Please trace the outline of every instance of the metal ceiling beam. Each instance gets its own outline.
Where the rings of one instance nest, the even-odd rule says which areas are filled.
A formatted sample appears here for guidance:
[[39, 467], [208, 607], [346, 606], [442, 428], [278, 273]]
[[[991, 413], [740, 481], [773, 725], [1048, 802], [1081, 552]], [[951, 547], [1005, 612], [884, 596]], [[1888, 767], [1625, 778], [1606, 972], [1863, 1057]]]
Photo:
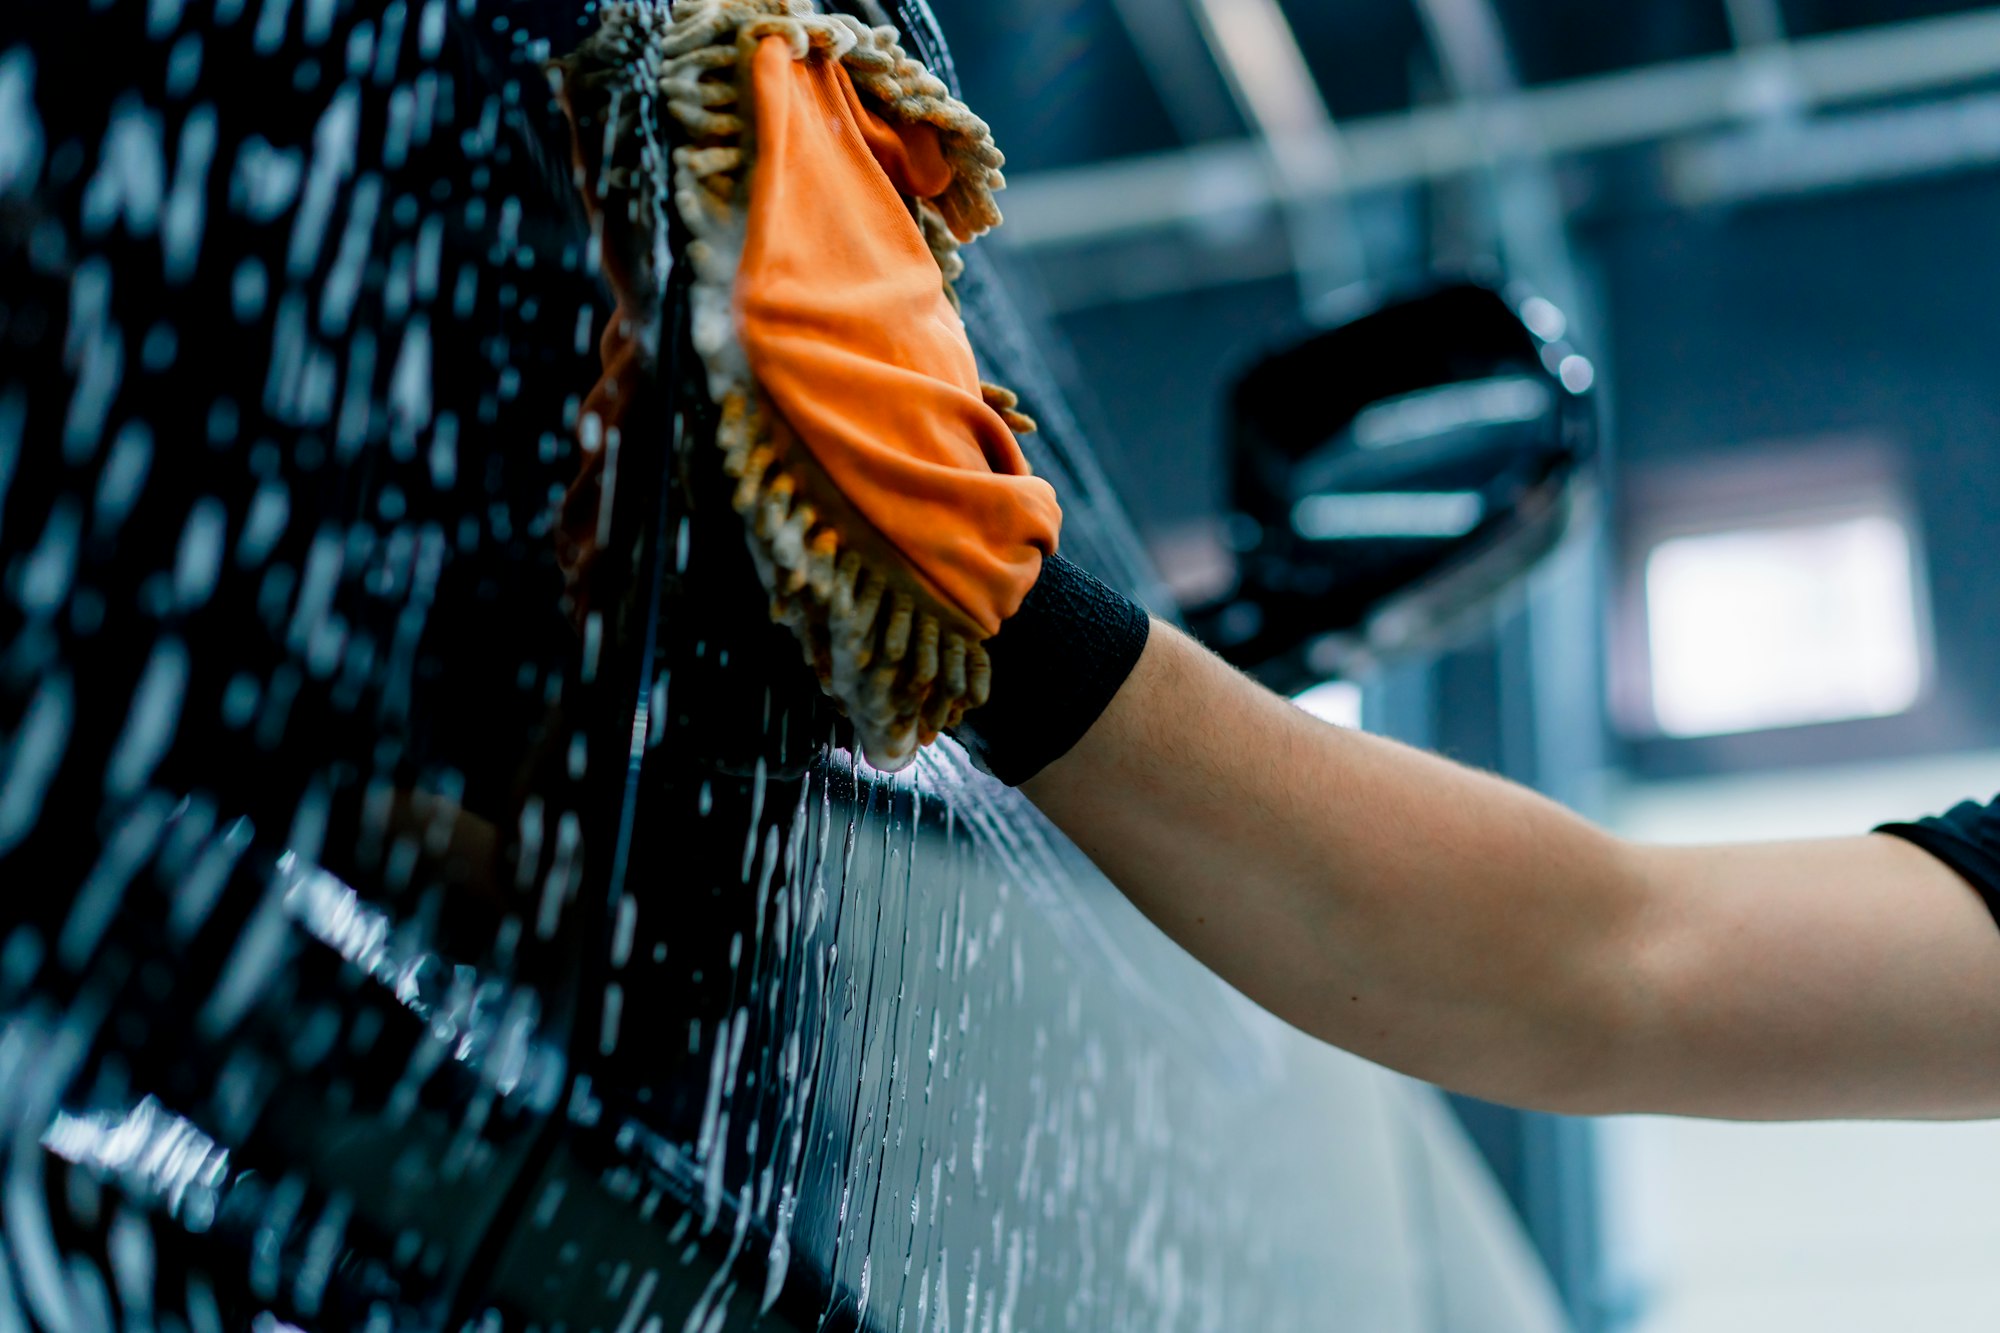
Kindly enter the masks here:
[[1746, 49], [1783, 43], [1786, 38], [1786, 28], [1778, 0], [1724, 0], [1733, 40], [1739, 48]]
[[1351, 219], [1345, 214], [1343, 190], [1318, 188], [1321, 182], [1342, 180], [1345, 169], [1341, 135], [1278, 0], [1188, 0], [1206, 42], [1245, 118], [1256, 132], [1268, 174], [1267, 188], [1284, 212], [1302, 304], [1311, 306], [1330, 292], [1364, 279], [1366, 263]]
[[1798, 81], [1780, 0], [1724, 0], [1729, 24], [1742, 68], [1737, 96], [1739, 112], [1747, 118], [1774, 121], [1795, 117], [1805, 109], [1806, 100]]
[[[998, 238], [1015, 249], [1086, 243], [1152, 229], [1239, 225], [1246, 213], [1463, 174], [1489, 163], [1491, 149], [1457, 107], [1444, 105], [1348, 122], [1339, 132], [1337, 156], [1300, 155], [1285, 173], [1274, 173], [1257, 143], [1220, 144], [1015, 178], [1005, 196], [1009, 222]], [[1515, 116], [1538, 150], [1559, 156], [1667, 140], [1740, 121], [1743, 110], [1741, 61], [1733, 52], [1521, 91], [1488, 101], [1484, 112], [1505, 119]], [[2000, 11], [1990, 9], [1787, 42], [1798, 93], [1806, 107], [1824, 107], [1969, 83], [2000, 75]]]
[[1564, 307], [1574, 311], [1579, 295], [1564, 216], [1546, 143], [1524, 111], [1520, 83], [1501, 20], [1491, 0], [1416, 0], [1416, 7], [1455, 95], [1465, 133], [1481, 146], [1498, 251], [1510, 273], [1530, 281]]
[[1498, 16], [1488, 0], [1416, 0], [1416, 8], [1455, 93], [1465, 99], [1494, 99], [1517, 92], [1519, 83]]
[[1909, 105], [1856, 111], [1702, 137], [1670, 147], [1663, 161], [1667, 197], [1682, 205], [1696, 207], [1811, 194], [1993, 167], [2000, 162], [2000, 93], [1983, 91]]
[[1238, 115], [1225, 77], [1214, 61], [1203, 32], [1185, 0], [1111, 0], [1153, 86], [1181, 138], [1192, 144], [1239, 135], [1245, 122]]

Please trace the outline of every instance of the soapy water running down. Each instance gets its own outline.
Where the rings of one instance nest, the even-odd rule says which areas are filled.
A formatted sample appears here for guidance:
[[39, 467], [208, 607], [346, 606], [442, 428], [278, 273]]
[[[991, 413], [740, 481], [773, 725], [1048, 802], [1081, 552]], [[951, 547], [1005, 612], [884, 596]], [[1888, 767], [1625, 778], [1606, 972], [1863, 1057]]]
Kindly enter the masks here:
[[[595, 28], [598, 4], [485, 0], [96, 0], [0, 17], [0, 1155], [0, 1333], [424, 1328], [1025, 1330], [1323, 1328], [1419, 1328], [1450, 1282], [1421, 1258], [1490, 1211], [1421, 1098], [1307, 1043], [1250, 1009], [1156, 935], [1028, 808], [943, 743], [892, 780], [861, 763], [786, 631], [773, 625], [713, 450], [714, 408], [666, 373], [623, 423], [586, 584], [558, 553], [611, 299], [544, 66]], [[1136, 544], [1004, 286], [974, 257], [958, 290], [991, 377], [1019, 388], [1044, 429], [1024, 447], [1063, 498], [1065, 553], [1135, 592], [1152, 587]], [[891, 7], [911, 50], [949, 71], [927, 12]], [[1499, 1305], [1486, 1328], [1544, 1327]]]

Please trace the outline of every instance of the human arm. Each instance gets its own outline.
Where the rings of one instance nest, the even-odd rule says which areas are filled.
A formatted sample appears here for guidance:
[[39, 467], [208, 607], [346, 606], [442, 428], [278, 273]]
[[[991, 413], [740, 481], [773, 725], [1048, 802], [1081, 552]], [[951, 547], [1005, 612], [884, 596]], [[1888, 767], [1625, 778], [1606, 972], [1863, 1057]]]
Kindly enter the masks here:
[[1963, 880], [1923, 851], [1888, 836], [1738, 847], [1648, 848], [1622, 841], [1522, 788], [1380, 738], [1328, 726], [1258, 686], [1170, 627], [1155, 623], [1136, 667], [1083, 738], [1022, 788], [1163, 929], [1247, 995], [1307, 1032], [1376, 1061], [1461, 1091], [1529, 1107], [1576, 1113], [1643, 1111], [1753, 1119], [1844, 1117], [1960, 1118], [2000, 1114], [2000, 942], [1985, 908]]

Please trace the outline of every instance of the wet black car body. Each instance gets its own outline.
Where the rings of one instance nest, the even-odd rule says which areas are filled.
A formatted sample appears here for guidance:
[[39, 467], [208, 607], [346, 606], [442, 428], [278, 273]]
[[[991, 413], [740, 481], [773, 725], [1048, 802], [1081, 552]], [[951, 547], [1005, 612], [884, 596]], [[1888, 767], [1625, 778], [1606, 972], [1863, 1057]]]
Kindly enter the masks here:
[[[0, 32], [0, 1135], [0, 1329], [460, 1328], [673, 1329], [1555, 1328], [1554, 1305], [1518, 1234], [1429, 1093], [1316, 1046], [1248, 1006], [1160, 937], [1025, 804], [944, 745], [892, 782], [858, 765], [762, 601], [676, 360], [621, 446], [604, 530], [613, 549], [588, 618], [568, 615], [548, 526], [577, 463], [571, 434], [608, 313], [540, 62], [576, 38], [592, 7], [463, 0], [119, 0], [9, 12]], [[1144, 560], [1024, 325], [976, 258], [963, 290], [976, 344], [1045, 425], [1029, 449], [1063, 496], [1066, 554], [1159, 606]], [[950, 63], [926, 13], [891, 14], [934, 67]]]

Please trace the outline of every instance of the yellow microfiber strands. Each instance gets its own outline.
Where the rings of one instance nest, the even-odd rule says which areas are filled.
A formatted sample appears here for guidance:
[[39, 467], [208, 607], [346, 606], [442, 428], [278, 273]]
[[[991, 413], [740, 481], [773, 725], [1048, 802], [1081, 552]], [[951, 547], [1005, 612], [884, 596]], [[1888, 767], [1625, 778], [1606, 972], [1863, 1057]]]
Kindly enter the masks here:
[[[1031, 475], [1014, 433], [1033, 428], [1006, 391], [983, 384], [949, 284], [962, 271], [956, 248], [999, 220], [992, 199], [1002, 161], [984, 125], [896, 44], [894, 30], [813, 12], [802, 0], [684, 0], [682, 4], [611, 5], [598, 34], [564, 65], [566, 104], [606, 136], [596, 154], [579, 129], [581, 182], [604, 221], [608, 270], [664, 271], [661, 211], [668, 199], [689, 234], [694, 340], [722, 418], [716, 436], [777, 620], [793, 628], [826, 690], [847, 710], [871, 764], [896, 769], [985, 698], [991, 675], [982, 645], [1018, 607], [1056, 545], [1061, 514], [1051, 487]], [[671, 121], [671, 187], [648, 118], [659, 102]]]

